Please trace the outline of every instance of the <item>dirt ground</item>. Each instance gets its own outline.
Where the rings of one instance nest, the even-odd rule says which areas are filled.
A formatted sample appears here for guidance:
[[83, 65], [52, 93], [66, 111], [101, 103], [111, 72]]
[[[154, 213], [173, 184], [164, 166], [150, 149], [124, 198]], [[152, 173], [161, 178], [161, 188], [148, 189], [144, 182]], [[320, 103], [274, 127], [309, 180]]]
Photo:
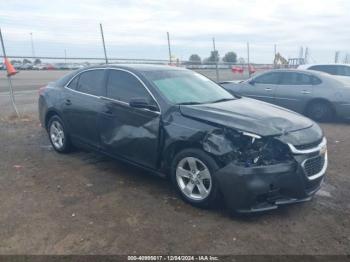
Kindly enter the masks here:
[[223, 209], [205, 210], [197, 209], [183, 202], [176, 194], [168, 181], [126, 164], [89, 152], [77, 151], [68, 155], [59, 154], [53, 151], [46, 133], [40, 126], [37, 118], [36, 107], [37, 90], [29, 95], [23, 94], [18, 96], [20, 110], [24, 115], [20, 121], [8, 116], [9, 109], [6, 95], [0, 94], [0, 254], [197, 254], [350, 254], [350, 247], [350, 123], [330, 123], [321, 125], [327, 137], [330, 162], [327, 176], [322, 188], [311, 202], [289, 206], [267, 213], [244, 218], [232, 217]]

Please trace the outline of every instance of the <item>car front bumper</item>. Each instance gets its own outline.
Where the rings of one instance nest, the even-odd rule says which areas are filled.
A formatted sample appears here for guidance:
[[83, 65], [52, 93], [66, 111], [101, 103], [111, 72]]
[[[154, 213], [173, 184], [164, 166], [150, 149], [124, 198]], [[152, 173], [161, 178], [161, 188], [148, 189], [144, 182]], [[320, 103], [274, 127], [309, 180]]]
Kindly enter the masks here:
[[[327, 152], [324, 146], [312, 150], [296, 151], [294, 154], [294, 160], [290, 160], [289, 162], [266, 166], [250, 167], [238, 166], [232, 163], [229, 164], [216, 172], [216, 177], [227, 204], [230, 209], [240, 213], [248, 213], [265, 211], [275, 209], [281, 205], [309, 201], [315, 193], [319, 190], [327, 168], [328, 162]], [[323, 160], [319, 164], [321, 169], [311, 169], [315, 173], [310, 173], [309, 167], [314, 168], [316, 160]], [[304, 166], [307, 162], [308, 166]]]

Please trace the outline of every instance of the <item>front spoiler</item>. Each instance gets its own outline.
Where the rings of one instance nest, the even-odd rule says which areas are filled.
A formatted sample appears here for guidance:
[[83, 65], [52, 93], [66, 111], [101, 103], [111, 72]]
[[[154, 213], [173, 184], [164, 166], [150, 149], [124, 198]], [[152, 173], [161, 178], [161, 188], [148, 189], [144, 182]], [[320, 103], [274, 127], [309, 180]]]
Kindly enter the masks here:
[[269, 166], [249, 167], [238, 166], [231, 163], [216, 172], [216, 177], [229, 209], [239, 213], [250, 213], [266, 211], [275, 209], [281, 205], [304, 202], [311, 200], [313, 195], [319, 190], [324, 174], [318, 178], [312, 181], [308, 180], [304, 173], [300, 163], [304, 159], [298, 159], [298, 161], [294, 160], [284, 163]]

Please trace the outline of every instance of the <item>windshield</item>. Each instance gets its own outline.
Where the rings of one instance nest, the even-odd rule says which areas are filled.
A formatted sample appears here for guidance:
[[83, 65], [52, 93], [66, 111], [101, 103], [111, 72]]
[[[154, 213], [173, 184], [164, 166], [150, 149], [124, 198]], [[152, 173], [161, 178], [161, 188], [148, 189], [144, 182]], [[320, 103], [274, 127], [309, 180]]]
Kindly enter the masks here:
[[196, 104], [211, 103], [235, 99], [236, 98], [220, 86], [200, 74], [187, 70], [165, 70], [163, 71], [149, 71], [143, 72], [144, 75], [160, 92], [163, 95], [171, 102], [177, 104]]

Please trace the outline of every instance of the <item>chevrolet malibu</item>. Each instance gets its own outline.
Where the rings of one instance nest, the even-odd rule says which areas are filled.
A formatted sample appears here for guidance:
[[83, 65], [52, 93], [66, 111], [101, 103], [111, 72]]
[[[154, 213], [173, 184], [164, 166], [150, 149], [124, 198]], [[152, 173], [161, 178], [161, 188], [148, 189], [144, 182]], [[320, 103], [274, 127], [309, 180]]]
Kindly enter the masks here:
[[39, 90], [39, 112], [41, 124], [47, 131], [53, 148], [60, 153], [67, 153], [74, 147], [84, 147], [149, 170], [161, 176], [169, 177], [182, 198], [194, 206], [207, 208], [212, 207], [220, 201], [224, 201], [230, 210], [244, 213], [270, 210], [284, 204], [308, 201], [318, 190], [326, 172], [327, 162], [326, 140], [319, 126], [311, 120], [291, 111], [260, 101], [231, 94], [215, 83], [200, 74], [184, 69], [165, 66], [143, 65], [107, 65], [87, 68], [75, 71]]

